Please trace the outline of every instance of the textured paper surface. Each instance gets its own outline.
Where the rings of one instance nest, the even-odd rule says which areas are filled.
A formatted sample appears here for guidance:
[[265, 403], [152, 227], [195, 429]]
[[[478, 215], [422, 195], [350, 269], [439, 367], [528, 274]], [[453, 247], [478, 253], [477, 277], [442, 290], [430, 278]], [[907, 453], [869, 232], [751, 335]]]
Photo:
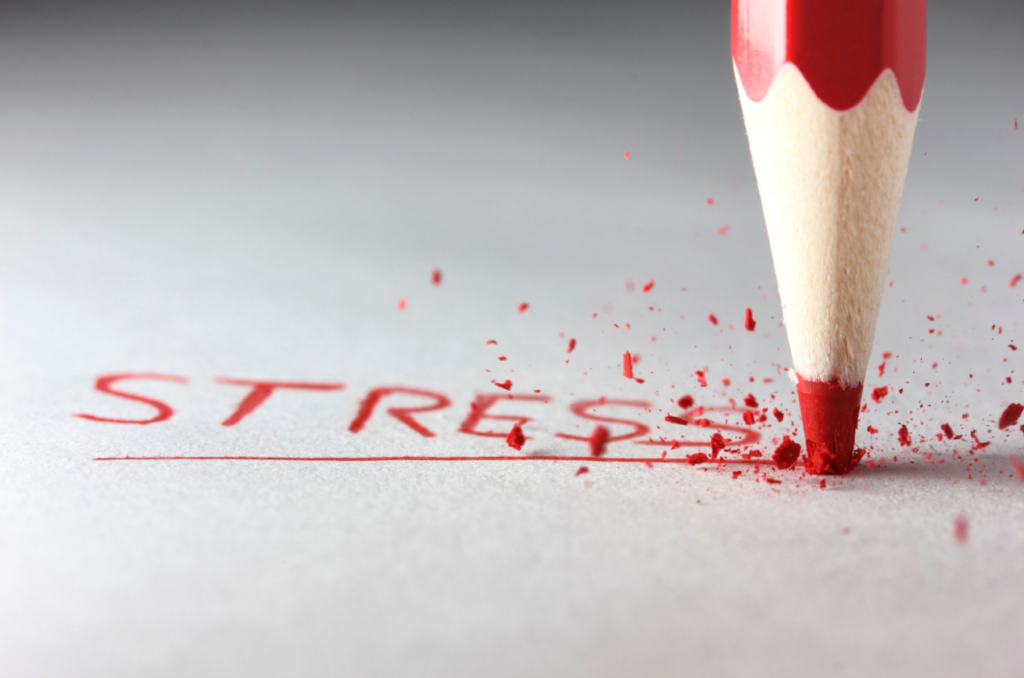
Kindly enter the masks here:
[[[887, 385], [890, 395], [862, 415], [860, 438], [872, 463], [821, 491], [816, 478], [742, 464], [699, 466], [659, 462], [710, 448], [610, 444], [607, 456], [657, 463], [564, 461], [94, 461], [99, 457], [587, 456], [587, 445], [555, 434], [588, 435], [594, 423], [573, 415], [570, 404], [599, 397], [652, 403], [604, 413], [646, 423], [652, 433], [706, 442], [712, 430], [666, 423], [684, 393], [711, 409], [753, 394], [770, 415], [756, 447], [767, 454], [798, 425], [771, 259], [731, 72], [725, 10], [700, 14], [627, 13], [614, 20], [545, 15], [559, 30], [472, 15], [464, 24], [377, 15], [315, 22], [163, 23], [149, 32], [102, 21], [51, 34], [33, 23], [0, 42], [4, 104], [0, 137], [0, 651], [4, 676], [331, 676], [1020, 675], [1024, 670], [1024, 487], [1010, 459], [1024, 457], [1020, 429], [995, 430], [1005, 406], [1021, 401], [1017, 321], [1024, 287], [1008, 285], [1021, 272], [1020, 91], [1002, 91], [1021, 55], [1011, 16], [980, 28], [947, 10], [934, 13], [927, 109], [919, 124], [865, 391]], [[550, 403], [500, 401], [490, 413], [531, 415], [525, 448], [459, 432], [476, 394], [506, 394], [491, 382], [508, 380], [514, 394], [551, 396]], [[401, 385], [443, 393], [451, 407], [414, 416], [436, 436], [425, 438], [384, 411], [424, 400], [384, 400], [359, 434], [348, 429], [370, 388]], [[172, 418], [144, 426], [91, 422], [74, 414], [129, 419], [153, 417], [154, 408], [94, 391], [97, 376], [125, 372], [177, 375], [189, 382], [124, 381], [118, 387], [169, 404]], [[248, 392], [217, 377], [345, 384], [341, 391], [278, 391], [235, 426], [222, 426]], [[640, 355], [633, 382], [621, 377], [624, 351]], [[958, 515], [968, 520], [966, 543], [953, 537]], [[746, 306], [758, 323], [754, 333], [741, 329]], [[913, 446], [899, 446], [897, 431], [905, 423]], [[962, 439], [938, 441], [944, 422]]]

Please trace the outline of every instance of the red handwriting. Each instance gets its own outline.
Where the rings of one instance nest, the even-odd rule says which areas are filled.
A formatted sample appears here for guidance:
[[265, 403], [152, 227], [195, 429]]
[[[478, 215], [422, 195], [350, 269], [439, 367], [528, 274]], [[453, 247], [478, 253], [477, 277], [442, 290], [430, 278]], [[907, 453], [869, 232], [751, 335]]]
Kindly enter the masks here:
[[236, 425], [268, 399], [277, 388], [289, 389], [326, 391], [334, 391], [343, 389], [345, 384], [332, 384], [297, 382], [285, 382], [223, 378], [217, 377], [215, 381], [221, 384], [251, 387], [251, 391], [240, 403], [234, 413], [222, 422], [222, 426], [232, 426]]
[[[752, 427], [710, 421], [705, 415], [712, 412], [749, 414], [752, 410], [713, 406], [691, 409], [692, 400], [681, 399], [687, 406], [681, 416], [667, 416], [664, 420], [693, 430], [692, 440], [652, 438], [650, 426], [640, 420], [645, 413], [652, 414], [652, 405], [649, 401], [599, 398], [572, 402], [568, 408], [577, 417], [596, 424], [603, 431], [600, 449], [609, 444], [626, 441], [645, 446], [697, 447], [710, 446], [713, 432], [736, 432], [742, 436], [734, 440], [721, 439], [727, 448], [753, 444], [761, 440], [761, 434]], [[385, 414], [421, 436], [431, 438], [437, 435], [415, 416], [448, 408], [453, 404], [446, 394], [425, 389], [400, 386], [372, 387], [361, 400], [347, 430], [355, 434], [362, 433], [383, 401], [389, 398], [418, 398], [423, 404], [386, 407]], [[542, 394], [489, 393], [476, 395], [465, 418], [457, 427], [460, 434], [504, 439], [515, 426], [525, 427], [534, 417], [516, 412], [516, 404], [526, 408], [528, 403], [548, 404], [554, 399], [550, 396]], [[116, 383], [127, 380], [150, 380], [189, 384], [187, 377], [156, 373], [118, 373], [98, 376], [94, 385], [96, 391], [149, 406], [156, 411], [152, 417], [140, 419], [124, 419], [81, 413], [73, 415], [86, 420], [111, 424], [151, 424], [170, 420], [176, 412], [172, 406], [157, 399], [115, 388]], [[307, 391], [340, 391], [346, 387], [341, 383], [281, 381], [217, 377], [214, 382], [222, 385], [246, 387], [248, 392], [222, 425], [232, 427], [239, 424], [256, 410], [279, 389]], [[559, 438], [583, 442], [592, 446], [594, 433], [588, 436], [561, 432], [553, 434]], [[637, 415], [616, 416], [613, 408], [632, 408]], [[484, 421], [507, 422], [507, 426], [485, 425]], [[513, 401], [504, 408], [503, 401]], [[620, 459], [609, 455], [604, 459]]]
[[121, 424], [133, 424], [146, 425], [166, 421], [172, 417], [174, 410], [168, 405], [162, 402], [151, 398], [114, 389], [112, 385], [120, 381], [129, 379], [142, 380], [158, 380], [184, 384], [188, 381], [186, 377], [154, 373], [119, 373], [99, 376], [95, 382], [95, 390], [104, 393], [125, 399], [146, 404], [156, 409], [158, 413], [149, 419], [138, 420], [109, 418], [88, 414], [75, 414], [74, 416], [91, 421]]
[[440, 410], [448, 407], [451, 403], [448, 397], [442, 394], [426, 390], [401, 387], [379, 387], [371, 390], [361, 404], [356, 416], [352, 421], [348, 430], [353, 433], [359, 433], [371, 417], [379, 401], [390, 394], [403, 394], [421, 396], [433, 399], [433, 404], [417, 407], [396, 407], [388, 408], [387, 413], [403, 423], [424, 437], [432, 437], [436, 435], [413, 418], [411, 414]]
[[511, 394], [507, 395], [481, 394], [476, 397], [475, 401], [470, 404], [470, 412], [459, 428], [460, 432], [473, 435], [488, 437], [498, 437], [503, 438], [507, 437], [511, 429], [501, 432], [477, 430], [477, 425], [484, 419], [510, 421], [514, 422], [513, 426], [517, 425], [522, 426], [531, 421], [531, 417], [520, 415], [487, 414], [488, 410], [499, 400], [536, 401], [546, 403], [550, 401], [550, 397], [543, 395], [521, 395]]

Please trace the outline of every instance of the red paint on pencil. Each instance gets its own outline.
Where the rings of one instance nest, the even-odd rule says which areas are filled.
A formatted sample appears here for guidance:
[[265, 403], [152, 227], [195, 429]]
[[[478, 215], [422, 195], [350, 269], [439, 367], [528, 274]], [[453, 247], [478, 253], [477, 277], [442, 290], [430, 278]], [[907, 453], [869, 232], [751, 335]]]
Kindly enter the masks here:
[[857, 2], [822, 2], [818, 0], [732, 0], [732, 56], [745, 92], [754, 101], [762, 101], [779, 70], [787, 63], [795, 64], [821, 101], [837, 111], [849, 110], [862, 100], [883, 71], [890, 68], [896, 77], [905, 109], [916, 110], [922, 93], [926, 67], [926, 0], [865, 0]]

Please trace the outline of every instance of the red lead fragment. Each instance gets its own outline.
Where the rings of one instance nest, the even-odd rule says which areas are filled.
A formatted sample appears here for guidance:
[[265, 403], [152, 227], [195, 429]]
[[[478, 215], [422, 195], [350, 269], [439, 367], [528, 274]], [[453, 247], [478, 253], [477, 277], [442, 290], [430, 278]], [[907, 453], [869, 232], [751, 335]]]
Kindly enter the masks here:
[[632, 357], [628, 351], [623, 354], [623, 371], [622, 373], [624, 377], [629, 379], [633, 379], [632, 362]]
[[784, 418], [784, 413], [777, 408], [773, 408], [773, 412], [772, 413], [778, 422], [782, 422]]
[[440, 269], [433, 269], [431, 276], [431, 281], [433, 285], [438, 286], [441, 284], [442, 278], [442, 274]]
[[943, 433], [947, 439], [953, 439], [954, 433], [951, 427], [948, 423], [943, 423], [941, 427]]
[[689, 395], [685, 395], [676, 402], [680, 408], [685, 409], [692, 407], [694, 403], [694, 399]]
[[888, 386], [883, 386], [873, 389], [871, 394], [871, 398], [874, 403], [878, 404], [882, 399], [888, 395]]
[[605, 452], [605, 448], [609, 438], [609, 431], [605, 426], [597, 425], [588, 440], [591, 456], [596, 457], [602, 456]]
[[709, 313], [707, 317], [708, 321], [713, 325], [718, 325], [718, 321], [717, 317], [713, 314]]
[[648, 293], [654, 286], [654, 282], [653, 277], [649, 282], [644, 285], [643, 285], [642, 289], [643, 293]]
[[492, 381], [496, 386], [505, 390], [508, 391], [512, 388], [512, 380], [505, 380], [504, 382], [500, 382]]
[[521, 302], [518, 307], [518, 311], [519, 313], [523, 313], [529, 308], [529, 304], [526, 302]]
[[585, 474], [589, 472], [589, 468], [586, 466], [580, 466], [575, 473], [575, 476], [579, 476]]
[[758, 402], [753, 394], [748, 394], [744, 399], [744, 403], [747, 407], [756, 408], [758, 407]]
[[709, 459], [707, 455], [703, 453], [694, 453], [685, 456], [685, 461], [691, 465], [696, 465], [701, 463], [705, 463], [709, 461]]
[[756, 327], [756, 322], [753, 318], [752, 311], [750, 308], [746, 308], [744, 315], [744, 326], [745, 330], [750, 331], [754, 331]]
[[568, 343], [568, 348], [567, 353], [572, 353], [576, 346], [576, 339], [572, 338], [571, 337]]
[[526, 439], [520, 425], [518, 423], [513, 426], [506, 439], [506, 444], [516, 450], [520, 451]]
[[397, 307], [399, 311], [404, 311], [407, 307], [407, 302], [405, 298], [400, 298]]
[[1020, 418], [1024, 408], [1021, 404], [1013, 403], [1006, 408], [999, 419], [998, 428], [1001, 430], [1017, 424], [1017, 423]]
[[711, 458], [716, 459], [719, 453], [725, 446], [725, 441], [721, 433], [716, 432], [712, 435], [710, 443], [711, 447]]
[[910, 446], [912, 442], [911, 437], [907, 428], [906, 425], [901, 425], [898, 434], [899, 442], [901, 446]]
[[694, 373], [696, 374], [699, 386], [706, 387], [707, 385], [706, 375], [704, 371], [699, 370]]
[[782, 443], [778, 446], [773, 455], [773, 459], [778, 469], [787, 469], [792, 467], [796, 462], [799, 457], [801, 450], [801, 446], [792, 440], [788, 436], [784, 436]]

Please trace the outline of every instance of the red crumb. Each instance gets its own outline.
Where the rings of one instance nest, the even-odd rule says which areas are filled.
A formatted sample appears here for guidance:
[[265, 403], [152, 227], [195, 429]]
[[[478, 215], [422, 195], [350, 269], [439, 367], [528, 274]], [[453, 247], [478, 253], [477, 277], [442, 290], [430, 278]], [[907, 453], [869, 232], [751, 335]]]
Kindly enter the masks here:
[[1022, 278], [1024, 278], [1021, 274], [1015, 274], [1011, 279], [1009, 284], [1011, 288], [1016, 287], [1017, 283], [1021, 281]]
[[704, 371], [699, 370], [694, 373], [696, 374], [699, 386], [703, 387], [707, 387], [706, 375]]
[[517, 450], [521, 450], [521, 449], [526, 440], [520, 425], [518, 423], [513, 426], [506, 439], [507, 445]]
[[954, 539], [959, 544], [964, 544], [968, 541], [969, 531], [968, 519], [962, 515], [958, 515], [954, 522]]
[[727, 224], [720, 227], [716, 231], [719, 236], [723, 236], [726, 235], [730, 227]]
[[624, 154], [624, 159], [628, 160], [630, 157], [630, 153], [629, 151], [625, 151]]
[[642, 286], [642, 292], [644, 293], [648, 293], [654, 286], [654, 282], [653, 277], [650, 281]]
[[442, 283], [442, 274], [440, 269], [433, 269], [431, 276], [431, 281], [433, 285], [438, 286]]
[[568, 348], [567, 353], [572, 353], [575, 348], [577, 343], [575, 338], [570, 338], [569, 342], [568, 343]]
[[784, 413], [777, 408], [773, 408], [773, 412], [772, 413], [778, 422], [782, 422], [784, 418]]
[[506, 380], [503, 382], [492, 382], [498, 387], [508, 391], [512, 388], [512, 380]]
[[756, 421], [756, 414], [749, 410], [745, 410], [742, 414], [742, 419], [746, 425], [753, 425]]
[[597, 425], [588, 440], [591, 456], [598, 457], [602, 456], [605, 452], [605, 448], [609, 438], [609, 431], [605, 426]]
[[589, 472], [589, 468], [586, 466], [580, 466], [575, 473], [575, 476], [579, 476], [585, 474]]
[[882, 399], [888, 395], [888, 386], [883, 386], [873, 389], [871, 394], [871, 398], [874, 403], [878, 404]]
[[529, 304], [526, 302], [521, 302], [518, 307], [518, 311], [519, 313], [523, 313], [529, 308]]
[[492, 339], [493, 340], [487, 340], [486, 344], [489, 345], [497, 345], [498, 342], [497, 341]]
[[718, 325], [718, 321], [717, 317], [713, 314], [709, 313], [707, 317], [708, 321], [713, 325]]
[[697, 465], [695, 464], [705, 463], [709, 461], [709, 457], [703, 453], [694, 453], [685, 456], [685, 461], [691, 465]]
[[998, 428], [1001, 430], [1017, 424], [1018, 421], [1024, 411], [1024, 406], [1017, 403], [1013, 403], [1006, 408], [999, 419]]
[[954, 433], [951, 427], [948, 423], [943, 423], [941, 427], [943, 433], [947, 439], [953, 439]]
[[784, 436], [782, 443], [778, 446], [773, 455], [773, 459], [778, 469], [787, 469], [793, 466], [799, 457], [801, 450], [801, 446], [792, 440], [788, 436]]
[[745, 330], [750, 331], [754, 331], [756, 327], [756, 322], [753, 318], [752, 311], [750, 308], [746, 308], [744, 316], [744, 326]]
[[1011, 457], [1010, 460], [1012, 465], [1016, 471], [1019, 480], [1024, 484], [1024, 462], [1015, 457]]
[[819, 484], [819, 488], [823, 490], [826, 489], [827, 485], [826, 480], [822, 478]]
[[712, 435], [710, 443], [712, 453], [711, 455], [712, 459], [716, 459], [719, 453], [725, 446], [725, 442], [722, 434], [717, 432]]
[[712, 206], [714, 203], [714, 202], [713, 198], [709, 198], [711, 197], [707, 198], [706, 203], [708, 206]]
[[625, 378], [632, 379], [633, 375], [632, 367], [633, 363], [630, 353], [628, 351], [623, 354], [623, 371], [622, 373]]
[[909, 432], [905, 424], [901, 426], [898, 432], [899, 442], [901, 446], [910, 446], [912, 442]]
[[744, 403], [747, 407], [756, 408], [759, 406], [757, 400], [753, 394], [748, 394], [744, 399]]
[[692, 396], [688, 395], [685, 395], [677, 401], [678, 406], [684, 410], [690, 408], [694, 404], [694, 400]]
[[403, 311], [405, 310], [407, 306], [407, 302], [405, 298], [401, 298], [398, 303], [397, 307], [399, 311]]

